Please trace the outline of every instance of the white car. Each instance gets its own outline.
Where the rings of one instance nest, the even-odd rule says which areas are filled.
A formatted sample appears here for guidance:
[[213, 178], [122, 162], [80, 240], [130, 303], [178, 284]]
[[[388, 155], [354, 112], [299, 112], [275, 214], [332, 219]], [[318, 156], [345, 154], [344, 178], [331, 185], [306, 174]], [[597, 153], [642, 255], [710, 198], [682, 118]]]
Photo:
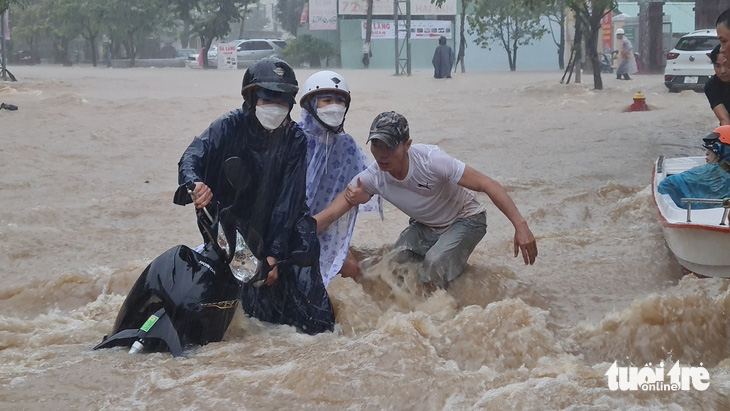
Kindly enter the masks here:
[[688, 89], [702, 91], [710, 76], [714, 75], [714, 71], [709, 54], [719, 42], [715, 28], [694, 31], [680, 38], [676, 45], [666, 56], [667, 60], [664, 79], [666, 87], [672, 92]]
[[214, 62], [216, 59], [217, 61], [217, 45], [211, 45], [211, 46], [207, 53], [209, 62]]
[[[217, 67], [217, 45], [211, 45], [210, 49], [207, 54], [208, 56], [208, 61], [209, 67]], [[200, 64], [198, 63], [199, 51], [189, 55], [187, 63], [187, 66], [193, 68], [200, 68]]]

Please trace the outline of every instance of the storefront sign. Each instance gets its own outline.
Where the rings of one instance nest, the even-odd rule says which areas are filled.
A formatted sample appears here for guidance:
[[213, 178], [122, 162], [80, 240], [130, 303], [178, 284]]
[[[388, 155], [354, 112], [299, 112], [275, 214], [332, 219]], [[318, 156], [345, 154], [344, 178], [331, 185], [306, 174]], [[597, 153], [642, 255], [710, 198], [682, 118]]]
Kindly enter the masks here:
[[337, 30], [337, 4], [336, 0], [309, 0], [309, 30]]
[[[411, 0], [411, 16], [428, 15], [456, 15], [456, 0], [445, 0], [444, 4], [440, 7], [436, 7], [430, 0]], [[339, 5], [339, 15], [367, 15], [367, 0], [340, 0]], [[373, 0], [373, 15], [394, 15], [394, 2], [391, 0]], [[401, 13], [406, 14], [405, 4], [401, 5]]]
[[[451, 40], [452, 36], [452, 29], [450, 21], [433, 20], [411, 20], [411, 39], [438, 39], [441, 35]], [[393, 20], [372, 20], [372, 26], [371, 39], [395, 39], [395, 25]], [[399, 20], [399, 26], [398, 37], [402, 39], [405, 38], [406, 30], [405, 25], [407, 21]], [[361, 20], [361, 31], [362, 39], [366, 39], [366, 30], [367, 24], [366, 20]]]

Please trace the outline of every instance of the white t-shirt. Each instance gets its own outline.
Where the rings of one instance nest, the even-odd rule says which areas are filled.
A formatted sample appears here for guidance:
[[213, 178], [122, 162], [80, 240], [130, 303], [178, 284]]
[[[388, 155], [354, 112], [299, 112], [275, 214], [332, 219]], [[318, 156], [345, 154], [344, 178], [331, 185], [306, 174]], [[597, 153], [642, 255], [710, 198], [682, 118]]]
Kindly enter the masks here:
[[352, 180], [353, 187], [359, 177], [365, 190], [370, 194], [378, 194], [415, 220], [440, 231], [446, 229], [457, 219], [471, 216], [486, 210], [477, 199], [475, 192], [458, 185], [466, 167], [464, 163], [450, 156], [435, 145], [412, 144], [408, 151], [409, 161], [409, 169], [406, 177], [402, 180], [397, 180], [387, 172], [381, 171], [376, 161]]

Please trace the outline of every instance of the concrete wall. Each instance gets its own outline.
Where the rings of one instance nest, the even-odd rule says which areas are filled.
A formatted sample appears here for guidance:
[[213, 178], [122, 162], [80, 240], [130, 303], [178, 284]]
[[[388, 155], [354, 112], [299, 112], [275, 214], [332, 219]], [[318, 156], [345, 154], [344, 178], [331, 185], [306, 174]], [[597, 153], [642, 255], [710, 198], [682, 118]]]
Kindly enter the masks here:
[[[351, 20], [340, 20], [340, 31], [342, 63], [342, 68], [362, 68], [363, 46], [364, 42], [361, 32], [361, 19], [353, 19]], [[371, 49], [370, 68], [379, 69], [392, 69], [395, 74], [395, 39], [374, 39], [371, 43]], [[435, 49], [438, 45], [438, 39], [410, 39], [411, 53], [411, 64], [414, 69], [432, 68], [431, 61]], [[456, 51], [453, 39], [447, 43]], [[405, 48], [402, 54], [402, 58], [406, 58]], [[398, 42], [403, 43], [404, 39], [400, 38]]]
[[[362, 62], [364, 40], [362, 38], [360, 25], [363, 19], [340, 19], [338, 23], [338, 30], [326, 31], [309, 31], [304, 27], [299, 29], [298, 34], [310, 34], [315, 37], [325, 39], [336, 45], [339, 38], [341, 57], [341, 67], [350, 69], [363, 67]], [[518, 47], [517, 64], [517, 70], [535, 70], [558, 69], [557, 47], [548, 32], [543, 38], [528, 46], [522, 46]], [[493, 44], [488, 48], [482, 48], [474, 43], [475, 36], [467, 35], [467, 45], [465, 61], [467, 70], [494, 70], [503, 71], [510, 70], [506, 53], [501, 44]], [[370, 67], [377, 69], [391, 69], [395, 74], [395, 39], [376, 39], [372, 41], [371, 50], [373, 55], [370, 60]], [[432, 70], [431, 60], [438, 43], [437, 39], [411, 39], [412, 70]], [[448, 45], [458, 52], [459, 21], [458, 16], [452, 27], [453, 38], [448, 40]], [[549, 24], [545, 19], [544, 24]]]

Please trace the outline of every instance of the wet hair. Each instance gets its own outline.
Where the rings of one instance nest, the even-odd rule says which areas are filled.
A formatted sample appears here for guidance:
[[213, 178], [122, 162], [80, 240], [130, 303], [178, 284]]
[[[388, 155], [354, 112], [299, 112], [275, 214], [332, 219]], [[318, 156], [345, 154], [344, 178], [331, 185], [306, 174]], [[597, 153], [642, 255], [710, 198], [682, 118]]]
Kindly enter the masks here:
[[716, 26], [722, 23], [726, 28], [730, 30], [730, 8], [720, 14], [716, 22]]
[[441, 45], [445, 45], [446, 43], [446, 38], [445, 36], [441, 36], [439, 39], [439, 44]]
[[717, 59], [720, 53], [720, 44], [718, 44], [708, 55], [710, 58], [713, 65], [717, 63]]

